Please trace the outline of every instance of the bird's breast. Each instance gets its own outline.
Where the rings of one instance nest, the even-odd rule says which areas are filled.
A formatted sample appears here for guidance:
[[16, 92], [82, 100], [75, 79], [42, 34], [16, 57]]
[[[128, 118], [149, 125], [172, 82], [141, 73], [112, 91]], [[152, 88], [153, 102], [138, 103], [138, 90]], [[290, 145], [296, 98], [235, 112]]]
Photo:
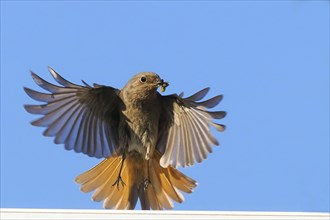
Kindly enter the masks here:
[[136, 151], [145, 159], [149, 159], [152, 155], [156, 145], [158, 137], [158, 125], [160, 114], [160, 110], [159, 106], [152, 104], [152, 105], [144, 103], [136, 104], [135, 105], [129, 104], [123, 112], [125, 119], [125, 123], [127, 127], [127, 139], [126, 148], [128, 152]]

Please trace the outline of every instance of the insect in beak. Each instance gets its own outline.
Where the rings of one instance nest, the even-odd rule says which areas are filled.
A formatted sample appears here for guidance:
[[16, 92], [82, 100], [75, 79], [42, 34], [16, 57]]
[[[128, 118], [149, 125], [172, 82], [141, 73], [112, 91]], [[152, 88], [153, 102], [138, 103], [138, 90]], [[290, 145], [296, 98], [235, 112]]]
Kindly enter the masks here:
[[162, 78], [158, 84], [161, 88], [160, 90], [161, 92], [165, 92], [167, 86], [169, 86], [169, 82], [165, 82]]

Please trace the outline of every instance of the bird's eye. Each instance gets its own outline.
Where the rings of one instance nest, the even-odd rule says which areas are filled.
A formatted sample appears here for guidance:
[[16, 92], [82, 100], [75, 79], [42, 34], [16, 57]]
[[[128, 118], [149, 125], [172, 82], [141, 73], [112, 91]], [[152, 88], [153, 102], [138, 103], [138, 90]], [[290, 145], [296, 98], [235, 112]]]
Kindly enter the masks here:
[[147, 81], [147, 78], [143, 76], [143, 77], [140, 78], [140, 81], [144, 83], [145, 82]]

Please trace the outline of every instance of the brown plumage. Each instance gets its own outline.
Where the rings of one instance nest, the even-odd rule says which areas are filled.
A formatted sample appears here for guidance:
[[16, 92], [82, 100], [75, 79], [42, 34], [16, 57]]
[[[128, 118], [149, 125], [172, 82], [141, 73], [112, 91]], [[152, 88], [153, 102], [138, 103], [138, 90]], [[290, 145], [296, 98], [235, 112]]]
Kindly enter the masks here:
[[178, 166], [189, 166], [206, 158], [208, 153], [212, 152], [212, 145], [219, 144], [210, 131], [210, 126], [222, 132], [226, 127], [211, 120], [225, 118], [225, 112], [221, 111], [212, 112], [207, 110], [217, 105], [221, 100], [223, 96], [217, 96], [205, 101], [201, 101], [210, 89], [204, 89], [189, 97], [185, 98], [176, 94], [165, 96], [160, 95], [157, 90], [160, 86], [163, 91], [169, 85], [156, 74], [151, 72], [144, 72], [136, 75], [120, 90], [111, 87], [94, 84], [93, 88], [84, 82], [85, 86], [76, 85], [66, 80], [49, 67], [50, 73], [61, 86], [53, 85], [32, 72], [32, 77], [38, 85], [50, 93], [42, 93], [24, 87], [26, 92], [31, 98], [46, 103], [41, 105], [25, 105], [25, 109], [32, 114], [40, 114], [44, 116], [31, 123], [36, 126], [46, 127], [45, 136], [55, 137], [55, 144], [64, 144], [66, 149], [84, 153], [90, 156], [105, 159], [95, 167], [77, 177], [76, 182], [80, 184], [83, 192], [95, 191], [92, 197], [93, 201], [104, 201], [104, 208], [121, 209], [134, 209], [139, 198], [142, 209], [173, 209], [173, 200], [180, 204], [184, 199], [180, 191], [191, 193], [198, 183], [177, 170]]

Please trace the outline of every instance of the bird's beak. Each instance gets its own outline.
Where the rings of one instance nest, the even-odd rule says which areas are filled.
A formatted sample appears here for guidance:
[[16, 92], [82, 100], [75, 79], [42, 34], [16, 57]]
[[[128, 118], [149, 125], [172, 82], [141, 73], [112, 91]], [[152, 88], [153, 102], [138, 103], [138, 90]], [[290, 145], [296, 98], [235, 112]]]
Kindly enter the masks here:
[[161, 88], [161, 90], [159, 91], [164, 92], [167, 86], [169, 86], [169, 83], [164, 81], [162, 78], [159, 83], [158, 81], [158, 84]]

